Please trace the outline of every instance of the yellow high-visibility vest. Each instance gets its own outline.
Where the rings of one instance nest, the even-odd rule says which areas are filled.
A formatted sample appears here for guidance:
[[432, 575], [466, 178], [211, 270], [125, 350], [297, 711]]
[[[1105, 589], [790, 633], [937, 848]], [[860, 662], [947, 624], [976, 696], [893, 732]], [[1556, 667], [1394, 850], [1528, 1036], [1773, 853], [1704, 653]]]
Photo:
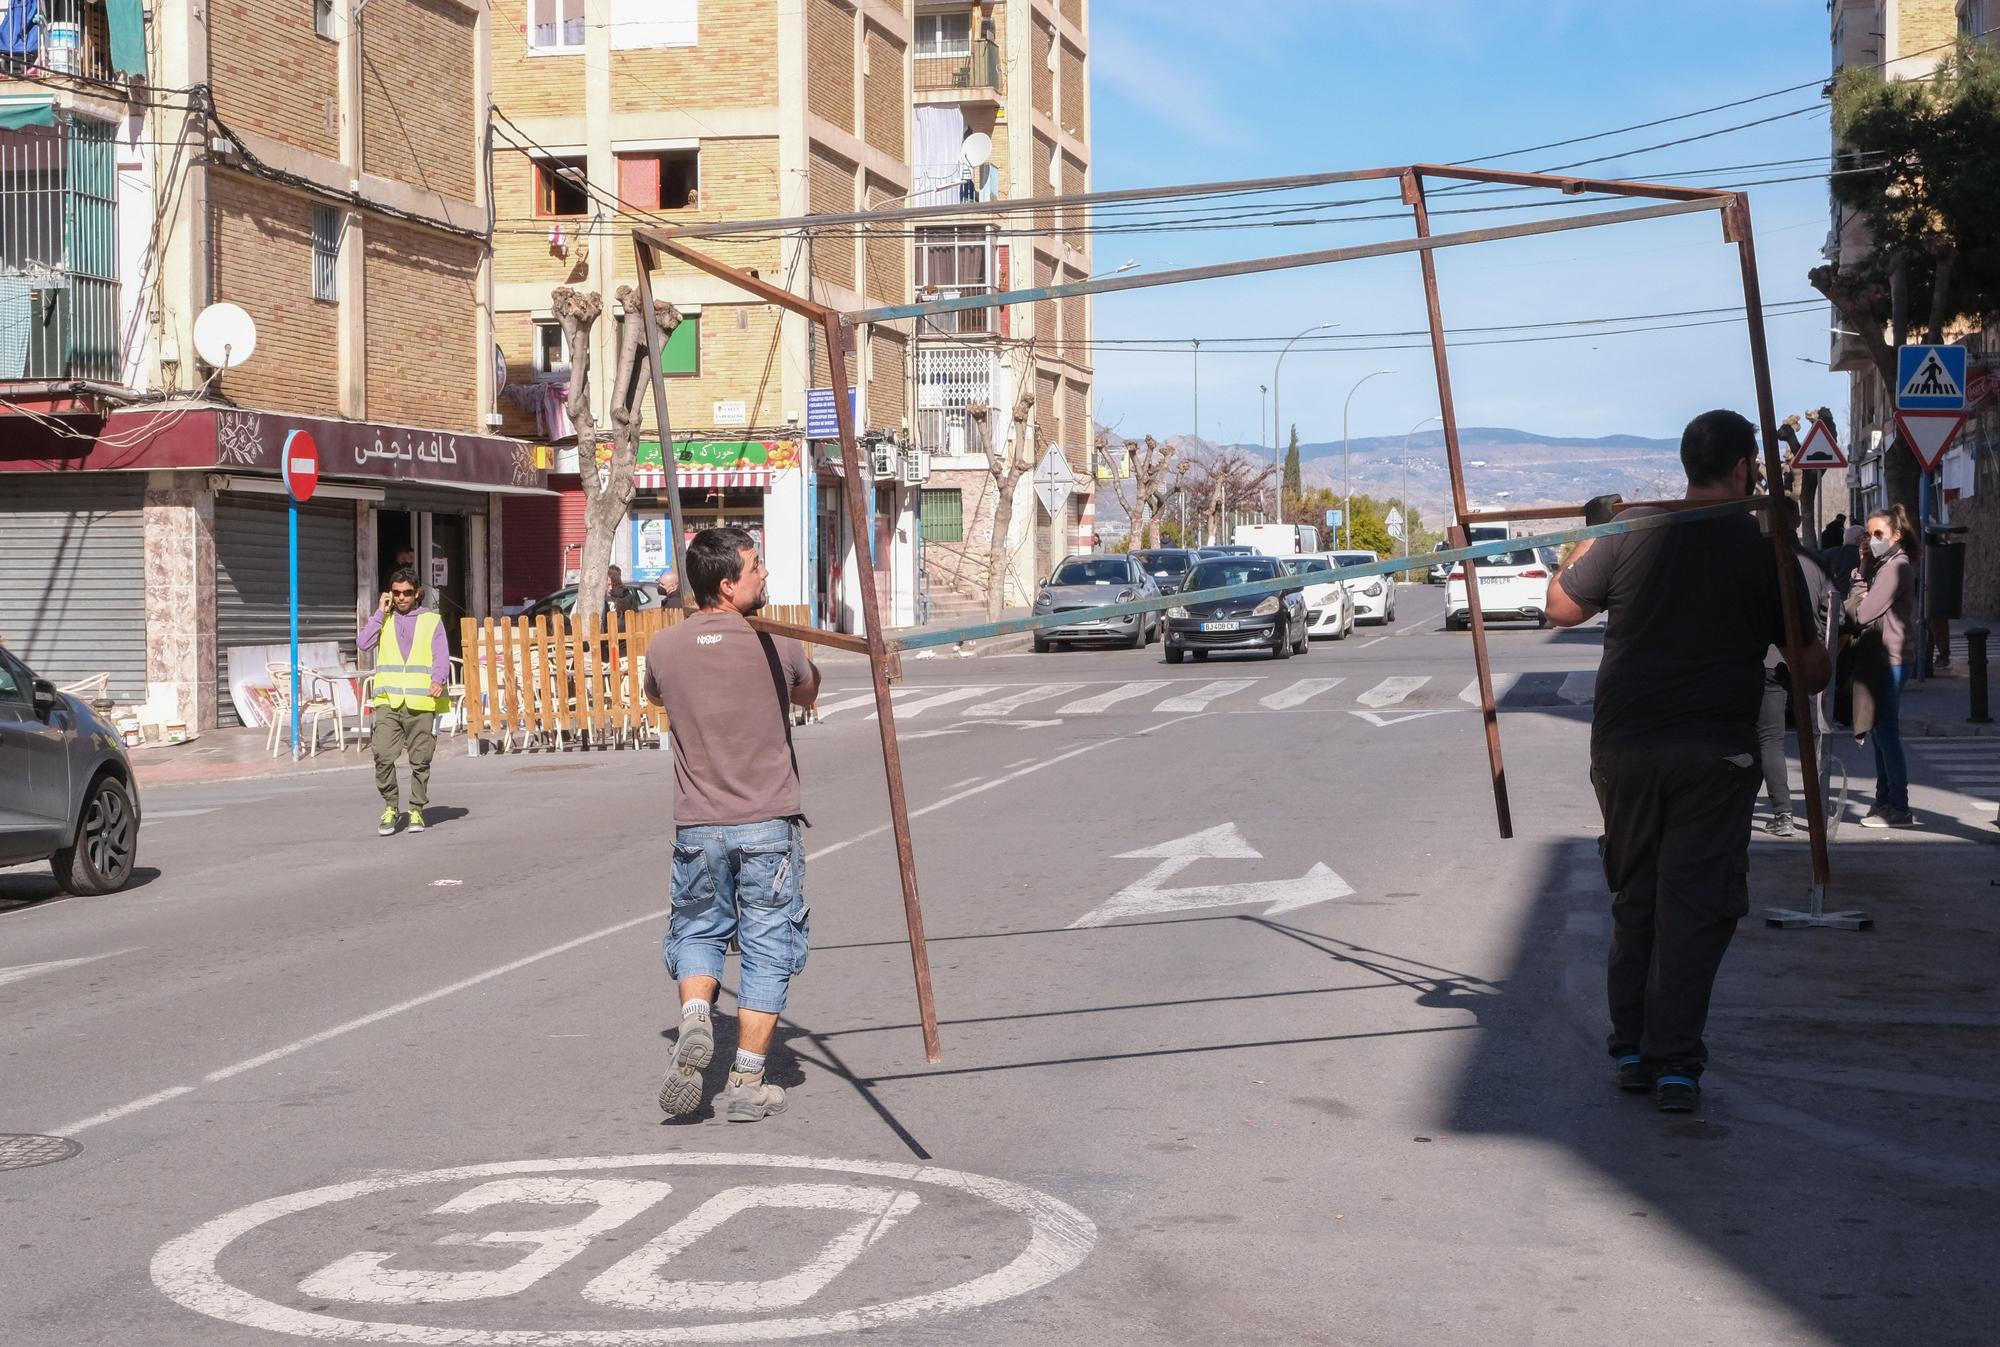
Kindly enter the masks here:
[[405, 651], [398, 647], [394, 612], [385, 616], [379, 637], [373, 699], [375, 704], [421, 711], [445, 712], [450, 709], [448, 697], [431, 695], [433, 679], [431, 655], [442, 622], [437, 613], [426, 610], [417, 614], [411, 650]]

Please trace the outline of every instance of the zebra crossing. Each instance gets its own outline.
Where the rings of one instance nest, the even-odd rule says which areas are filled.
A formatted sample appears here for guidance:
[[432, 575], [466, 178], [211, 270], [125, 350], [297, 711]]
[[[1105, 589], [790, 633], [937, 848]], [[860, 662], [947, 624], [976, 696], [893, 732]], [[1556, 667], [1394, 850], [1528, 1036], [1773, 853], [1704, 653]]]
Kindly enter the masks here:
[[2000, 737], [1945, 737], [1941, 738], [1905, 738], [1904, 743], [1907, 756], [1928, 771], [1912, 773], [1921, 782], [1928, 778], [1944, 785], [1947, 789], [1990, 805], [2000, 801]]
[[[1462, 682], [1457, 675], [1368, 675], [1289, 678], [1267, 675], [1193, 679], [1082, 680], [1038, 683], [899, 686], [891, 689], [897, 719], [1002, 719], [1017, 714], [1065, 718], [1112, 714], [1277, 713], [1339, 711], [1461, 710], [1481, 704], [1477, 680]], [[1589, 706], [1594, 699], [1596, 670], [1495, 673], [1494, 696], [1501, 710]], [[817, 709], [821, 720], [875, 720], [873, 693], [863, 691], [823, 701]]]

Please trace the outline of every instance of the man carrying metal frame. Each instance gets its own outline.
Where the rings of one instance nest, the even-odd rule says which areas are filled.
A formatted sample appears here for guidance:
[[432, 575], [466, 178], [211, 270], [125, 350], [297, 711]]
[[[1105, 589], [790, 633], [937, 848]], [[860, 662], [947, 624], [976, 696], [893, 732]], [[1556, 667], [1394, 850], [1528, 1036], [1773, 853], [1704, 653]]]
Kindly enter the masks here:
[[[1765, 654], [1772, 645], [1787, 645], [1781, 584], [1794, 587], [1796, 612], [1809, 611], [1795, 567], [1781, 577], [1770, 545], [1747, 515], [1705, 519], [1585, 541], [1560, 569], [1548, 592], [1548, 615], [1558, 626], [1574, 627], [1605, 611], [1608, 615], [1592, 721], [1590, 776], [1603, 812], [1603, 868], [1615, 902], [1606, 982], [1611, 1025], [1608, 1043], [1620, 1089], [1651, 1092], [1661, 1112], [1693, 1112], [1707, 1055], [1703, 1035], [1714, 980], [1739, 919], [1748, 914], [1748, 846], [1758, 785], [1757, 729]], [[1689, 502], [1720, 502], [1749, 496], [1757, 489], [1757, 431], [1734, 411], [1710, 411], [1689, 422], [1680, 445]], [[1824, 649], [1808, 642], [1792, 675], [1802, 696], [1824, 687], [1830, 670]], [[1601, 497], [1585, 511], [1591, 525], [1608, 522], [1616, 502]]]

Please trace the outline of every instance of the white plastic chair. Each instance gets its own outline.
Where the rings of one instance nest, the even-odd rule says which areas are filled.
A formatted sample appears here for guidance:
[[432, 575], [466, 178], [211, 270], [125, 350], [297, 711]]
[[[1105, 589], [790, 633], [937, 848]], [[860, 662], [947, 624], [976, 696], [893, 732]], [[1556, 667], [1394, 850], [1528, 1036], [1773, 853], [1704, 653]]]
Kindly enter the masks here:
[[[302, 669], [300, 676], [305, 698], [299, 705], [301, 731], [307, 744], [309, 756], [317, 757], [320, 723], [331, 719], [337, 750], [345, 750], [345, 737], [341, 717], [326, 680]], [[266, 666], [276, 688], [274, 711], [267, 738], [267, 747], [273, 758], [279, 756], [289, 737], [288, 732], [291, 716], [291, 667], [286, 665], [272, 664]]]

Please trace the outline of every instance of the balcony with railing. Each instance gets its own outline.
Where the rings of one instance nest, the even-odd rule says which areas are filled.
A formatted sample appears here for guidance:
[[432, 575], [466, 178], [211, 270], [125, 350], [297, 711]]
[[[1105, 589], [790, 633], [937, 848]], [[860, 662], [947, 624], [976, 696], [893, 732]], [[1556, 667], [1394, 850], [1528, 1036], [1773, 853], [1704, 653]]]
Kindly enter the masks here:
[[66, 77], [102, 83], [123, 83], [114, 66], [108, 6], [88, 0], [15, 0], [11, 5], [0, 2], [0, 84], [10, 79], [40, 80], [52, 77]]
[[0, 380], [91, 380], [117, 383], [122, 377], [118, 323], [119, 284], [117, 267], [116, 164], [112, 127], [83, 119], [69, 120], [50, 111], [47, 124], [0, 130]]
[[971, 39], [928, 46], [920, 43], [913, 52], [914, 89], [918, 97], [940, 94], [959, 95], [962, 102], [996, 98], [1003, 92], [1001, 59], [997, 42], [985, 39]]

